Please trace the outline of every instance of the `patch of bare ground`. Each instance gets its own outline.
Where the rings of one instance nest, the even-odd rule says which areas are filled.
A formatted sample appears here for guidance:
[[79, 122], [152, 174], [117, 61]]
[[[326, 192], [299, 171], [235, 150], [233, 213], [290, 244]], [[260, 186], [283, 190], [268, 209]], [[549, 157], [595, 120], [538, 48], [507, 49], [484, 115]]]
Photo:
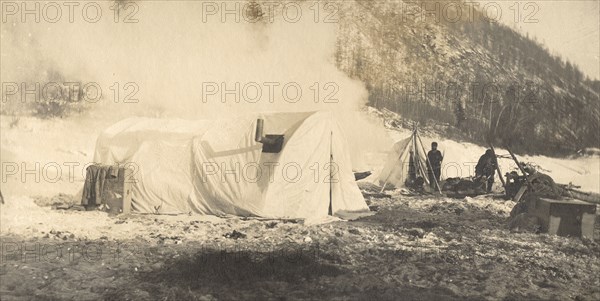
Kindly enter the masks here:
[[[369, 197], [370, 206], [379, 209], [375, 215], [348, 222], [341, 221], [317, 225], [306, 225], [294, 221], [262, 220], [238, 218], [207, 220], [185, 217], [132, 216], [128, 218], [108, 217], [104, 219], [97, 212], [88, 216], [101, 219], [101, 225], [81, 219], [81, 227], [94, 226], [101, 232], [85, 232], [71, 224], [53, 225], [51, 233], [39, 222], [33, 232], [3, 233], [0, 289], [3, 300], [234, 300], [582, 300], [600, 300], [600, 244], [592, 241], [530, 233], [510, 233], [505, 224], [512, 203], [488, 197], [458, 200], [441, 198], [392, 195], [388, 197]], [[63, 215], [85, 216], [89, 213], [67, 211]], [[594, 236], [598, 242], [600, 230], [597, 226]], [[132, 233], [112, 233], [130, 228]], [[45, 207], [50, 213], [57, 210]]]

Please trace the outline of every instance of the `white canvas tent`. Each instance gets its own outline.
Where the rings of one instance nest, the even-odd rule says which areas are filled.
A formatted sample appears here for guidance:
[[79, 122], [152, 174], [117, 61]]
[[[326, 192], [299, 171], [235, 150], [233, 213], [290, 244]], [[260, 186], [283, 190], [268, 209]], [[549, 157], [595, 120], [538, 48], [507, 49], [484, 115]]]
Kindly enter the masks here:
[[428, 169], [428, 163], [427, 155], [423, 146], [416, 127], [412, 132], [411, 136], [397, 142], [393, 146], [392, 150], [389, 154], [376, 182], [382, 187], [382, 191], [387, 187], [399, 188], [406, 187], [407, 181], [419, 177], [423, 179], [425, 184], [429, 184]]
[[[103, 164], [127, 164], [134, 167], [134, 176], [132, 210], [144, 213], [188, 213], [251, 216], [282, 218], [312, 218], [330, 215], [342, 216], [346, 213], [365, 213], [369, 210], [355, 182], [350, 160], [342, 130], [329, 112], [304, 112], [251, 115], [229, 120], [196, 121], [141, 118], [126, 119], [105, 130], [98, 138], [94, 161]], [[284, 135], [283, 147], [279, 152], [264, 152], [262, 143], [254, 141], [258, 117], [264, 120], [264, 134]]]

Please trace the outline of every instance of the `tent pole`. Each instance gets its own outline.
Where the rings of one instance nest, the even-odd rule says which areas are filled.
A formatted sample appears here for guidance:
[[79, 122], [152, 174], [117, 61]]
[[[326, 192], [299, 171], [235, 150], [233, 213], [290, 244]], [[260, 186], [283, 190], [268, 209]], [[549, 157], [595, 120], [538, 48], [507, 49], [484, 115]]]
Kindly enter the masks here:
[[417, 176], [418, 164], [418, 156], [418, 151], [416, 147], [416, 139], [415, 135], [417, 129], [416, 124], [413, 129], [412, 140], [412, 145], [411, 145], [413, 152], [413, 162], [414, 166], [413, 167], [415, 171], [415, 177]]
[[430, 168], [433, 175], [433, 178], [435, 182], [437, 189], [438, 190], [440, 194], [442, 194], [441, 189], [437, 180], [435, 176], [433, 168], [431, 162], [430, 162], [424, 147], [421, 139], [417, 131], [416, 135], [418, 139], [422, 149], [424, 151], [425, 157], [429, 167]]
[[496, 158], [496, 170], [498, 174], [500, 180], [502, 184], [506, 194], [506, 184], [499, 166], [495, 150], [492, 144], [493, 143], [489, 143], [489, 145], [493, 153], [495, 158]]
[[[417, 121], [414, 125], [413, 129], [413, 133], [412, 140], [413, 138], [413, 143], [412, 145], [415, 156], [419, 157], [418, 156], [417, 140], [416, 136], [418, 129], [418, 123]], [[423, 167], [421, 164], [420, 159], [418, 160], [414, 160], [415, 166], [415, 171], [418, 170], [421, 172]], [[424, 178], [426, 183], [429, 185], [430, 183], [429, 179], [425, 173], [424, 172], [425, 177]], [[427, 159], [427, 154], [423, 152], [423, 156]]]
[[329, 195], [329, 202], [328, 215], [332, 216], [333, 215], [332, 208], [332, 198], [333, 184], [332, 173], [333, 165], [332, 167], [333, 161], [332, 142], [333, 133], [331, 130], [330, 141], [330, 153], [329, 172], [329, 184], [330, 188]]
[[385, 185], [387, 185], [387, 180], [388, 182], [389, 176], [392, 174], [390, 173], [386, 179], [386, 180], [383, 185], [379, 193], [381, 193], [379, 194], [383, 193], [384, 189], [385, 189]]

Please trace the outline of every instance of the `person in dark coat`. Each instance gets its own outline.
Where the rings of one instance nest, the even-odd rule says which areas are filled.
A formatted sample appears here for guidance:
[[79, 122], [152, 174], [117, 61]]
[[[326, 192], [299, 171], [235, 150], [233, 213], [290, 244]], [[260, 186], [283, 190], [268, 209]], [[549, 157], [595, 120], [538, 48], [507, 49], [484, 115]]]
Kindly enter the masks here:
[[415, 163], [414, 153], [411, 149], [409, 152], [409, 159], [408, 176], [404, 183], [406, 187], [414, 190], [417, 192], [422, 192], [423, 190], [424, 179], [420, 176], [417, 173], [417, 171]]
[[489, 192], [491, 191], [494, 181], [494, 177], [497, 165], [497, 161], [496, 157], [494, 153], [491, 149], [488, 149], [480, 158], [475, 168], [475, 175], [478, 180], [482, 177], [487, 178], [486, 185], [486, 191]]
[[431, 146], [431, 150], [427, 154], [428, 159], [431, 166], [430, 167], [428, 163], [428, 175], [431, 187], [434, 189], [439, 189], [435, 186], [437, 181], [439, 184], [441, 173], [441, 163], [443, 160], [443, 156], [439, 150], [437, 150], [437, 146], [438, 146], [437, 142], [432, 142]]

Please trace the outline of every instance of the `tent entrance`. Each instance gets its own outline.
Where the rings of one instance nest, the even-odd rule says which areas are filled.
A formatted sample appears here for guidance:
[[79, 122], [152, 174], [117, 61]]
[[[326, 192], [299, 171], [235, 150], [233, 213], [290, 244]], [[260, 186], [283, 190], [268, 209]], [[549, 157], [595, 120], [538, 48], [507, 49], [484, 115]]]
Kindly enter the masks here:
[[394, 149], [393, 157], [389, 158], [384, 168], [384, 174], [380, 179], [380, 184], [383, 183], [380, 193], [384, 191], [388, 184], [398, 187], [409, 187], [420, 181], [425, 184], [430, 185], [431, 177], [435, 182], [435, 186], [441, 194], [440, 186], [436, 178], [429, 175], [429, 170], [433, 170], [432, 166], [419, 134], [416, 124], [412, 131], [411, 136], [395, 144]]

